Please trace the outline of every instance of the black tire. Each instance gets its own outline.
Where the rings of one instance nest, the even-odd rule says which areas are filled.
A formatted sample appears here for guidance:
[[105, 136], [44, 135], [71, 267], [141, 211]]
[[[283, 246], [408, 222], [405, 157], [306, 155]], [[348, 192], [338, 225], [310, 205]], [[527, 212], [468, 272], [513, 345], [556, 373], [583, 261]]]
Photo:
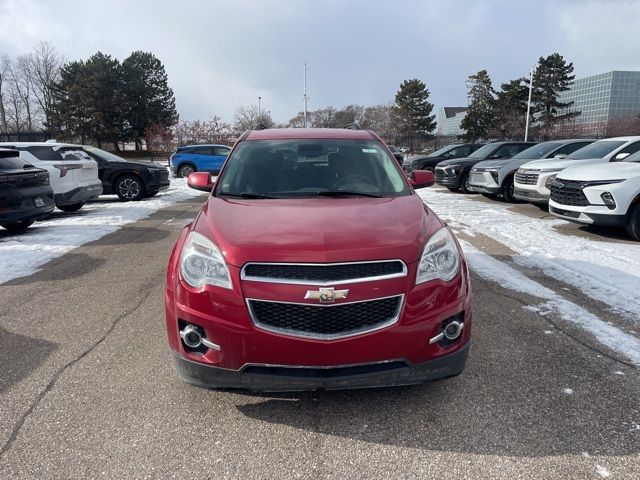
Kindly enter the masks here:
[[465, 194], [469, 194], [476, 193], [470, 189], [469, 180], [469, 176], [470, 175], [466, 174], [462, 177], [460, 184], [460, 191]]
[[485, 193], [481, 193], [481, 195], [487, 198], [494, 200], [497, 197], [493, 194]]
[[510, 175], [505, 179], [503, 187], [503, 199], [508, 203], [520, 203], [520, 201], [514, 196], [515, 192], [514, 181], [514, 176]]
[[66, 205], [59, 205], [56, 207], [65, 212], [73, 212], [77, 211], [83, 207], [84, 203], [85, 202], [81, 202], [79, 203], [72, 204]]
[[458, 189], [451, 187], [447, 187], [448, 190], [452, 192], [456, 192]]
[[627, 224], [626, 229], [629, 235], [635, 240], [640, 241], [640, 204], [636, 204], [631, 213]]
[[33, 219], [31, 220], [27, 220], [15, 223], [5, 224], [0, 224], [0, 225], [6, 229], [11, 232], [20, 232], [24, 231], [36, 221]]
[[188, 177], [189, 174], [195, 172], [196, 170], [194, 166], [190, 164], [184, 164], [179, 167], [179, 168], [177, 172], [177, 177], [182, 178]]
[[144, 184], [138, 176], [130, 174], [119, 176], [114, 184], [116, 195], [123, 201], [137, 201], [141, 199], [145, 196], [145, 189]]

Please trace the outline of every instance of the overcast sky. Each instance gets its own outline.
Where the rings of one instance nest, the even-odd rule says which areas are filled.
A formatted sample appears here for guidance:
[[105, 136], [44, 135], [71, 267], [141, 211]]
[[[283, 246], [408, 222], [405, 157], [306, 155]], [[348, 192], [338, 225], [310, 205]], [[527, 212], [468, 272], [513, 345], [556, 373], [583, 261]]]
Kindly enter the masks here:
[[230, 122], [238, 105], [256, 104], [258, 95], [276, 121], [285, 122], [302, 109], [303, 60], [308, 60], [309, 109], [354, 103], [366, 105], [391, 102], [402, 79], [419, 78], [427, 84], [436, 107], [466, 105], [465, 77], [483, 68], [488, 70], [495, 85], [526, 74], [539, 57], [557, 51], [574, 63], [576, 75], [585, 76], [611, 70], [640, 70], [640, 0], [427, 0], [253, 0], [168, 1], [72, 0], [0, 0], [0, 52], [15, 55], [29, 51], [38, 40], [50, 40], [68, 60], [84, 59], [99, 50], [122, 60], [134, 50], [152, 51], [165, 65], [181, 119], [205, 119], [217, 114]]

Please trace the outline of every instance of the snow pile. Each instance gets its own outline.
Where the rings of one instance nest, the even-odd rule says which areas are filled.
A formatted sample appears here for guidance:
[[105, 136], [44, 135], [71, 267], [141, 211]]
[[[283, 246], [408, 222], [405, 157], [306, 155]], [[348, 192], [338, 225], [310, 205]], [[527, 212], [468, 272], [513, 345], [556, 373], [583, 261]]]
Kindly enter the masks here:
[[618, 328], [604, 321], [580, 306], [568, 300], [537, 282], [530, 279], [512, 267], [492, 257], [481, 252], [467, 242], [461, 241], [461, 245], [471, 267], [475, 272], [486, 280], [498, 283], [505, 288], [537, 297], [544, 300], [540, 305], [525, 307], [528, 309], [542, 314], [546, 311], [553, 311], [565, 321], [576, 324], [593, 335], [601, 343], [614, 351], [618, 352], [634, 363], [640, 366], [640, 340], [624, 332]]
[[428, 206], [455, 229], [464, 233], [479, 233], [495, 239], [517, 253], [512, 260], [526, 267], [540, 269], [544, 274], [574, 286], [587, 295], [608, 305], [614, 311], [634, 320], [638, 319], [640, 308], [640, 245], [608, 241], [604, 238], [600, 241], [563, 234], [556, 229], [568, 223], [560, 219], [536, 219], [508, 210], [510, 205], [498, 202], [488, 203], [466, 195], [446, 193], [429, 187], [418, 192]]
[[186, 179], [172, 178], [170, 187], [153, 197], [136, 202], [120, 202], [115, 195], [112, 203], [103, 203], [102, 200], [112, 198], [108, 196], [100, 197], [100, 201], [86, 204], [81, 210], [72, 214], [64, 214], [56, 209], [52, 218], [34, 224], [25, 233], [12, 235], [0, 228], [4, 235], [0, 237], [0, 284], [15, 278], [32, 274], [45, 263], [85, 243], [93, 241], [115, 231], [124, 225], [141, 219], [150, 215], [160, 209], [203, 193], [187, 187]]

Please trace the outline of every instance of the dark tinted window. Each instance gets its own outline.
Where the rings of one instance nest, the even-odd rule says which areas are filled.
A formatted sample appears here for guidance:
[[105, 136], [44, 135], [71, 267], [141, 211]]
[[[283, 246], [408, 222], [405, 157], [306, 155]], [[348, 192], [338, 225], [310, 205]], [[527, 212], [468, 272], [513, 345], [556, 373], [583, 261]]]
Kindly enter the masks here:
[[512, 157], [518, 153], [530, 147], [530, 145], [522, 144], [511, 144], [509, 145], [505, 145], [498, 149], [490, 158], [504, 158], [504, 159]]
[[496, 144], [488, 144], [483, 146], [468, 156], [471, 158], [478, 158], [482, 159], [487, 158], [490, 154], [494, 153], [496, 149], [500, 148], [500, 146]]
[[554, 152], [554, 156], [557, 155], [568, 155], [593, 142], [591, 141], [586, 141], [584, 142], [577, 142], [566, 145]]
[[205, 146], [201, 147], [197, 147], [195, 148], [193, 153], [200, 155], [212, 155], [212, 148], [208, 146]]
[[32, 146], [28, 147], [18, 147], [19, 150], [23, 150], [30, 153], [39, 160], [48, 161], [62, 160], [62, 156], [56, 151], [52, 147], [46, 146]]
[[595, 142], [576, 151], [567, 157], [569, 159], [575, 160], [596, 159], [603, 158], [627, 142], [623, 141], [617, 140], [612, 141], [606, 140]]
[[466, 146], [462, 146], [454, 149], [450, 152], [449, 152], [448, 156], [450, 156], [450, 158], [460, 158], [467, 157], [471, 152], [471, 151], [470, 147]]
[[542, 158], [551, 152], [559, 147], [562, 144], [558, 142], [545, 142], [540, 144], [532, 146], [521, 151], [521, 152], [514, 156], [514, 158], [531, 159], [537, 159]]
[[356, 195], [390, 197], [410, 194], [404, 176], [398, 168], [395, 159], [388, 154], [381, 143], [376, 141], [324, 139], [320, 140], [266, 140], [242, 142], [228, 159], [226, 167], [217, 182], [216, 196], [251, 194], [280, 198], [325, 196], [329, 194], [341, 196]]
[[612, 160], [616, 159], [617, 156], [624, 153], [633, 154], [639, 151], [640, 151], [640, 142], [634, 142], [621, 150], [616, 154]]
[[177, 152], [177, 153], [182, 154], [190, 154], [194, 153], [195, 149], [195, 147], [178, 147]]
[[29, 168], [33, 166], [19, 157], [19, 152], [5, 151], [0, 150], [0, 169], [5, 170], [22, 169], [26, 167]]

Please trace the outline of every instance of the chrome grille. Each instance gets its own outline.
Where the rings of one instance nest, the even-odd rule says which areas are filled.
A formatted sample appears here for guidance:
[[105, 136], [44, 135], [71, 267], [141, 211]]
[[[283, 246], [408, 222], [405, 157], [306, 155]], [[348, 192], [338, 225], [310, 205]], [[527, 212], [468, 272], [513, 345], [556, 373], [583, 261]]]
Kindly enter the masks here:
[[515, 175], [515, 182], [520, 184], [529, 185], [536, 185], [539, 177], [539, 173], [523, 172], [518, 171]]
[[257, 327], [274, 332], [310, 338], [331, 339], [347, 337], [377, 330], [393, 324], [398, 320], [402, 305], [403, 295], [371, 300], [330, 305], [319, 305], [276, 302], [251, 299], [247, 301], [252, 320]]

